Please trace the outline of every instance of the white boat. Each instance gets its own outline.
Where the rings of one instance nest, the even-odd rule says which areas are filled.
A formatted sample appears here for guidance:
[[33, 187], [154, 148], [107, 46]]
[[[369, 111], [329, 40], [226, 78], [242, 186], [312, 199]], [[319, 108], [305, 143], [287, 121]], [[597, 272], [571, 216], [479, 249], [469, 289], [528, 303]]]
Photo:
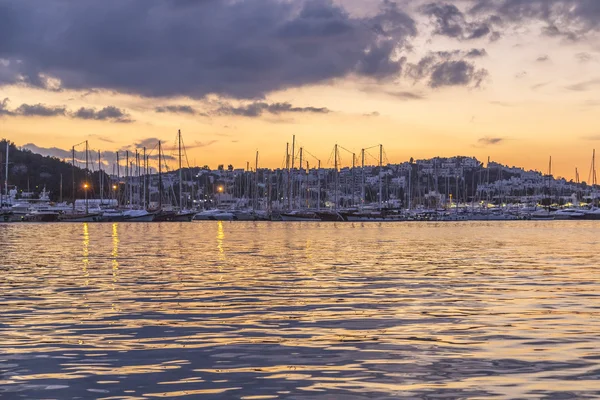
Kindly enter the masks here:
[[575, 209], [562, 209], [555, 212], [554, 213], [555, 219], [560, 220], [582, 219], [584, 219], [586, 215], [584, 211]]
[[156, 215], [145, 210], [127, 210], [122, 213], [125, 217], [124, 222], [152, 222]]

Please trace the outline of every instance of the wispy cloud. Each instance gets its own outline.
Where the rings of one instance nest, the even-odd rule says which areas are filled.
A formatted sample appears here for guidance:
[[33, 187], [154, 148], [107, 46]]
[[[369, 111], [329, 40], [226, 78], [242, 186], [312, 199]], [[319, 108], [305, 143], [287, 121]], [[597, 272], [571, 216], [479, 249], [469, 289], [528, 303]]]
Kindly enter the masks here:
[[592, 79], [594, 80], [590, 80], [577, 83], [566, 87], [568, 90], [575, 91], [586, 91], [591, 89], [596, 86], [600, 86], [600, 79]]
[[481, 146], [485, 146], [496, 145], [503, 143], [506, 139], [501, 137], [483, 137], [478, 140], [478, 144]]
[[600, 141], [600, 134], [595, 134], [597, 135], [593, 135], [585, 136], [581, 137], [581, 139], [589, 141]]
[[332, 112], [328, 108], [322, 107], [314, 107], [310, 106], [306, 107], [297, 107], [293, 106], [289, 103], [277, 103], [256, 102], [245, 105], [235, 106], [230, 104], [224, 103], [216, 110], [215, 109], [214, 114], [223, 116], [259, 117], [266, 113], [277, 115], [288, 113], [302, 113], [325, 114]]

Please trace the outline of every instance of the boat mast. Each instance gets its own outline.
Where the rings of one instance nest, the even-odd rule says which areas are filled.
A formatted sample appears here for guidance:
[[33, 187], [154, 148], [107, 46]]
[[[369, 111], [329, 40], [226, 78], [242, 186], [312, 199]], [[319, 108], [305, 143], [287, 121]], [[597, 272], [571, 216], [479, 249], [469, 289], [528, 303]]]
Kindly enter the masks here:
[[76, 189], [75, 180], [75, 146], [73, 146], [72, 149], [72, 190], [73, 190], [72, 194], [73, 200], [72, 206], [73, 214], [75, 211]]
[[120, 198], [119, 194], [120, 182], [120, 168], [119, 153], [117, 150], [116, 154], [117, 168], [117, 186], [116, 184], [117, 189], [115, 191], [115, 197], [117, 201], [117, 205], [119, 208], [120, 204]]
[[382, 207], [382, 173], [383, 153], [383, 145], [379, 144], [380, 151], [378, 152], [380, 153], [379, 162], [379, 208], [381, 211]]
[[291, 210], [291, 206], [290, 187], [290, 162], [289, 147], [289, 143], [290, 142], [286, 143], [286, 161], [287, 179], [286, 194], [288, 198], [288, 210]]
[[179, 206], [180, 210], [183, 210], [183, 187], [182, 160], [182, 147], [181, 130], [178, 130], [178, 147], [179, 169]]
[[295, 174], [294, 170], [295, 164], [295, 135], [293, 135], [291, 154], [291, 175], [290, 196], [290, 200], [292, 205], [292, 209], [296, 207], [295, 195], [294, 186]]
[[302, 207], [303, 193], [302, 188], [303, 176], [302, 172], [303, 166], [303, 149], [301, 146], [300, 150], [299, 159], [299, 179], [298, 186], [299, 204], [300, 208]]
[[102, 171], [101, 156], [101, 152], [99, 149], [98, 154], [99, 174], [100, 195], [100, 204], [104, 203], [103, 202], [103, 176]]
[[159, 170], [158, 174], [159, 180], [159, 186], [158, 190], [159, 196], [159, 210], [163, 209], [162, 208], [162, 161], [161, 146], [161, 142], [159, 139], [158, 145], [158, 149], [159, 153], [158, 157], [159, 165]]
[[[129, 190], [130, 192], [129, 183], [129, 152], [127, 149], [126, 154], [126, 167], [125, 174], [126, 172], [125, 189], [125, 202], [127, 203], [129, 196]], [[129, 207], [131, 207], [131, 203], [129, 203]]]
[[255, 165], [255, 171], [254, 196], [255, 200], [254, 201], [254, 210], [255, 212], [258, 207], [258, 167], [259, 153], [257, 150], [256, 154]]
[[143, 209], [147, 209], [146, 197], [147, 189], [147, 164], [146, 151], [146, 147], [144, 147], [143, 150], [143, 179]]
[[6, 201], [8, 205], [9, 194], [8, 191], [8, 186], [9, 158], [9, 148], [10, 148], [8, 139], [7, 141], [6, 139], [6, 151], [5, 170], [5, 194], [7, 199]]
[[339, 183], [338, 166], [338, 146], [339, 145], [335, 144], [334, 151], [334, 174], [335, 172], [334, 179], [334, 191], [335, 207], [336, 212], [338, 208], [338, 187]]
[[361, 181], [361, 211], [364, 209], [365, 197], [365, 150], [364, 147], [361, 151], [361, 159], [362, 157], [361, 166], [361, 176], [362, 174]]
[[317, 203], [317, 210], [320, 211], [321, 203], [321, 162], [322, 161], [318, 160], [318, 164], [317, 177], [318, 184]]
[[85, 195], [85, 204], [86, 214], [90, 213], [89, 212], [88, 195], [88, 187], [89, 175], [88, 162], [89, 164], [88, 155], [88, 142], [86, 139], [85, 146], [85, 160], [86, 164], [85, 171], [85, 181], [84, 186], [85, 184], [85, 191], [84, 189]]
[[352, 153], [352, 206], [355, 207], [355, 197], [356, 193], [355, 182], [355, 176], [356, 158], [356, 154], [354, 153]]

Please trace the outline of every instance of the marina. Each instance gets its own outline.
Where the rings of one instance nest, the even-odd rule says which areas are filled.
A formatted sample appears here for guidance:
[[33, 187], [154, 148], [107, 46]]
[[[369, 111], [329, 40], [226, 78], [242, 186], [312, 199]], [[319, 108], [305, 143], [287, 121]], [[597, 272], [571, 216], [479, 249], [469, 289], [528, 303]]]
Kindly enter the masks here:
[[[0, 222], [181, 222], [204, 221], [364, 222], [557, 220], [600, 220], [600, 191], [597, 182], [595, 149], [593, 153], [588, 183], [580, 182], [578, 170], [575, 182], [552, 176], [552, 158], [546, 173], [505, 166], [488, 160], [487, 165], [468, 157], [438, 158], [393, 164], [386, 160], [384, 147], [380, 145], [360, 150], [360, 157], [336, 143], [332, 152], [333, 168], [321, 168], [321, 162], [303, 147], [296, 150], [296, 138], [286, 144], [285, 161], [281, 169], [259, 168], [259, 155], [257, 151], [254, 168], [237, 169], [221, 166], [216, 170], [187, 166], [186, 151], [180, 130], [177, 134], [176, 158], [163, 155], [163, 144], [159, 140], [154, 148], [116, 154], [115, 164], [104, 164], [99, 150], [95, 162], [87, 141], [73, 147], [70, 165], [72, 171], [71, 200], [64, 200], [62, 174], [59, 201], [54, 200], [45, 185], [39, 192], [24, 191], [15, 186], [9, 186], [10, 144], [5, 140], [4, 185], [1, 195]], [[351, 161], [342, 162], [340, 153], [345, 152], [351, 155]], [[376, 165], [366, 165], [367, 155], [376, 161]], [[176, 167], [169, 167], [165, 159], [176, 161]], [[306, 159], [310, 157], [316, 159], [312, 167]], [[77, 153], [76, 146], [83, 147], [83, 155]], [[378, 159], [369, 152], [377, 149]], [[104, 168], [113, 167], [110, 174]]]

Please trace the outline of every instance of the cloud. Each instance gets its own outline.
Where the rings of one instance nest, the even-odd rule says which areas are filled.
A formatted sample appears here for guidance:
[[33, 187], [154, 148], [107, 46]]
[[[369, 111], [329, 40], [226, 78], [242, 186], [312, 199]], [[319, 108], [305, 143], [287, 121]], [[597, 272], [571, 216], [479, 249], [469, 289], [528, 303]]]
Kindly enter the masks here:
[[489, 103], [493, 105], [495, 105], [503, 107], [510, 107], [514, 106], [510, 103], [501, 101], [490, 101]]
[[536, 84], [532, 85], [531, 88], [531, 89], [535, 91], [536, 90], [540, 89], [552, 83], [551, 81], [546, 81], [548, 82], [543, 82]]
[[225, 103], [220, 106], [214, 113], [217, 115], [250, 117], [259, 117], [265, 113], [268, 113], [276, 115], [287, 113], [303, 113], [326, 114], [331, 112], [328, 108], [306, 107], [297, 107], [293, 106], [289, 103], [278, 103], [254, 102], [246, 105], [236, 106]]
[[467, 20], [464, 13], [455, 5], [451, 4], [429, 3], [420, 7], [420, 12], [430, 18], [434, 26], [434, 34], [462, 40], [472, 40], [486, 37], [492, 33], [492, 20], [472, 21]]
[[590, 62], [595, 60], [595, 57], [589, 53], [585, 52], [580, 52], [575, 55], [575, 58], [581, 63], [585, 63]]
[[401, 100], [420, 100], [425, 99], [425, 96], [421, 94], [412, 92], [404, 91], [398, 91], [400, 92], [392, 91], [385, 91], [385, 95], [386, 94]]
[[470, 58], [476, 58], [483, 57], [487, 56], [487, 51], [484, 49], [474, 49], [476, 48], [472, 49], [465, 54], [465, 57]]
[[362, 115], [365, 117], [379, 117], [380, 115], [380, 113], [376, 111], [370, 113], [366, 113]]
[[11, 116], [15, 114], [7, 108], [9, 100], [8, 98], [4, 98], [0, 103], [0, 117], [3, 116]]
[[566, 87], [568, 90], [575, 91], [587, 91], [591, 89], [596, 86], [600, 86], [600, 79], [592, 79], [594, 80], [590, 80], [577, 83]]
[[483, 81], [489, 74], [485, 68], [477, 69], [473, 63], [464, 59], [467, 53], [460, 51], [452, 51], [450, 52], [431, 52], [416, 64], [409, 64], [407, 67], [407, 75], [415, 81], [426, 80], [428, 85], [432, 88], [439, 88], [451, 86], [479, 87]]
[[540, 55], [536, 60], [536, 62], [542, 63], [551, 61], [548, 55]]
[[[156, 113], [165, 113], [186, 114], [194, 115], [199, 114], [197, 110], [191, 106], [187, 105], [169, 105], [165, 106], [160, 106], [155, 108]], [[201, 115], [206, 115], [205, 113]]]
[[571, 41], [579, 40], [591, 33], [600, 31], [600, 2], [596, 0], [474, 0], [470, 11], [471, 15], [494, 15], [501, 19], [505, 25], [509, 23], [521, 27], [523, 23], [540, 21], [546, 24], [542, 31], [543, 36], [562, 37]]
[[581, 139], [591, 141], [600, 141], [600, 134], [596, 135], [594, 135], [586, 136], [582, 137]]
[[130, 115], [126, 113], [122, 110], [116, 107], [112, 106], [107, 106], [98, 111], [93, 108], [87, 108], [83, 107], [72, 113], [71, 116], [74, 118], [88, 120], [96, 120], [116, 122], [123, 123], [129, 123], [134, 122], [130, 117]]
[[415, 21], [391, 0], [382, 1], [380, 10], [368, 16], [354, 16], [331, 0], [305, 0], [291, 1], [269, 0], [235, 1], [230, 0], [176, 1], [151, 0], [135, 1], [105, 0], [80, 0], [71, 4], [60, 0], [34, 0], [30, 1], [0, 0], [0, 30], [2, 59], [6, 60], [0, 67], [0, 84], [19, 84], [48, 89], [49, 79], [63, 89], [82, 90], [101, 89], [150, 97], [186, 96], [199, 99], [211, 94], [240, 99], [259, 99], [271, 92], [293, 87], [329, 82], [333, 79], [354, 75], [380, 80], [396, 77], [401, 73], [404, 61], [401, 55], [417, 32]]
[[481, 138], [478, 140], [478, 144], [484, 146], [492, 145], [496, 145], [501, 143], [505, 141], [505, 138], [497, 137], [483, 137], [485, 138]]
[[41, 104], [30, 105], [26, 104], [21, 104], [15, 111], [15, 115], [28, 116], [41, 116], [45, 117], [60, 116], [64, 116], [66, 113], [66, 107], [58, 107], [48, 106]]

